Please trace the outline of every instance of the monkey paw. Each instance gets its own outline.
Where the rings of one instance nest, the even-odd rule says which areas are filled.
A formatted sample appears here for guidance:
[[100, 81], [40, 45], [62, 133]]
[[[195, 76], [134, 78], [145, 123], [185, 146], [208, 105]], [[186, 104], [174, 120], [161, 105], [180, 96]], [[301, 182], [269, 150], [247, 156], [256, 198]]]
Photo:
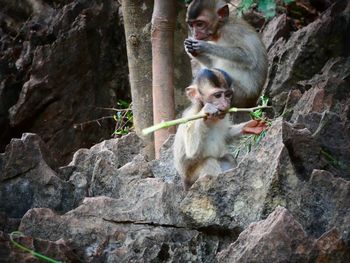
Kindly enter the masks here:
[[221, 116], [222, 112], [214, 105], [210, 103], [206, 103], [202, 109], [202, 111], [205, 115], [206, 113], [206, 120], [213, 120], [221, 118]]
[[197, 40], [190, 38], [189, 38], [184, 41], [184, 45], [186, 52], [194, 56], [195, 56], [203, 52], [204, 50], [204, 41]]

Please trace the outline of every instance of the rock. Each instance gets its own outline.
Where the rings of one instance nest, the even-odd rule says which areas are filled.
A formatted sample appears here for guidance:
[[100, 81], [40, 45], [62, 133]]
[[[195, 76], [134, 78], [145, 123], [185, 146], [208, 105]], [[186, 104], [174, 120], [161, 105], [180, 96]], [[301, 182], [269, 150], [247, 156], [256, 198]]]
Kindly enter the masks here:
[[[0, 131], [0, 149], [4, 148], [14, 134], [19, 134], [25, 130], [40, 135], [61, 165], [68, 163], [75, 151], [83, 147], [89, 147], [105, 138], [110, 138], [115, 125], [113, 121], [103, 120], [97, 123], [93, 121], [112, 114], [100, 107], [113, 107], [118, 99], [128, 99], [128, 74], [124, 35], [124, 31], [119, 20], [119, 4], [111, 0], [95, 0], [93, 1], [68, 1], [57, 3], [38, 1], [26, 1], [26, 12], [29, 18], [18, 22], [20, 28], [13, 35], [11, 42], [11, 46], [6, 49], [7, 55], [2, 57], [0, 64], [6, 69], [0, 90], [0, 125], [5, 128]], [[6, 20], [6, 24], [10, 26], [11, 22]]]
[[284, 123], [282, 132], [283, 140], [284, 144], [288, 150], [289, 156], [292, 162], [297, 175], [299, 179], [303, 181], [307, 181], [310, 177], [313, 170], [321, 168], [325, 165], [321, 160], [321, 147], [319, 143], [313, 136], [310, 130], [306, 128], [296, 126], [294, 127], [288, 123]]
[[[15, 238], [14, 235], [14, 240], [25, 247], [50, 258], [58, 261], [76, 263], [81, 262], [72, 249], [69, 244], [62, 240], [59, 240], [55, 242], [47, 241], [48, 240], [35, 239], [31, 237], [25, 236]], [[8, 262], [39, 263], [43, 260], [33, 256], [27, 252], [20, 249], [14, 246], [10, 241], [10, 236], [0, 231], [0, 262]]]
[[327, 170], [340, 177], [350, 180], [350, 162], [349, 158], [350, 154], [350, 142], [349, 131], [342, 122], [340, 116], [332, 112], [326, 112], [320, 113], [313, 113], [299, 116], [296, 122], [305, 126], [312, 132], [313, 137], [321, 147], [320, 152], [324, 163], [323, 169]]
[[290, 263], [309, 262], [347, 262], [350, 257], [350, 246], [342, 240], [337, 231], [333, 229], [326, 233], [317, 240], [313, 240], [307, 236], [301, 225], [296, 221], [288, 210], [282, 207], [277, 207], [275, 211], [269, 215], [267, 219], [253, 223], [239, 235], [238, 239], [225, 250], [221, 251], [217, 256], [217, 261], [221, 263], [229, 262], [232, 263], [242, 263], [246, 262], [253, 263], [286, 262]]
[[294, 108], [302, 96], [302, 95], [301, 91], [297, 89], [293, 89], [288, 92], [282, 92], [278, 95], [272, 98], [272, 105], [276, 116], [282, 115], [285, 120], [289, 120], [291, 118], [294, 111]]
[[50, 166], [57, 167], [57, 163], [51, 158], [46, 147], [39, 137], [33, 134], [24, 134], [21, 139], [13, 139], [6, 149], [6, 153], [0, 154], [0, 211], [4, 212], [10, 217], [17, 218], [21, 218], [28, 209], [35, 207], [48, 207], [63, 212], [68, 211], [77, 205], [84, 196], [80, 196], [74, 192], [73, 184], [65, 181], [58, 177], [57, 173]]
[[[309, 181], [305, 188], [301, 192], [301, 198], [299, 204], [295, 204], [292, 212], [310, 235], [317, 238], [321, 236], [324, 233], [331, 230], [332, 228], [336, 229], [345, 242], [350, 242], [350, 204], [346, 201], [350, 195], [350, 182], [343, 179], [334, 177], [331, 173], [321, 170], [314, 170]], [[300, 209], [301, 206], [304, 209]]]
[[89, 149], [80, 149], [74, 154], [72, 162], [66, 167], [61, 168], [61, 171], [66, 170], [70, 171], [65, 175], [76, 187], [80, 188], [82, 192], [86, 192], [86, 196], [93, 196], [104, 195], [119, 198], [123, 189], [127, 192], [123, 187], [129, 187], [130, 182], [140, 178], [153, 177], [152, 173], [145, 159], [141, 154], [144, 143], [134, 132], [118, 139], [113, 139], [107, 140], [95, 145]]
[[268, 54], [270, 65], [270, 70], [266, 87], [266, 92], [271, 96], [275, 96], [284, 91], [288, 91], [295, 87], [298, 81], [309, 79], [321, 70], [327, 61], [331, 58], [341, 56], [347, 48], [345, 42], [345, 37], [348, 33], [348, 29], [350, 21], [349, 16], [349, 12], [346, 11], [347, 1], [339, 1], [334, 6], [312, 23], [293, 33], [287, 41], [280, 39], [270, 48]]
[[330, 59], [323, 68], [320, 73], [313, 76], [310, 80], [304, 81], [300, 81], [299, 83], [303, 88], [307, 90], [294, 108], [294, 113], [292, 118], [295, 122], [299, 115], [314, 112], [322, 112], [326, 110], [330, 110], [340, 115], [344, 123], [350, 128], [349, 111], [349, 106], [350, 96], [346, 89], [350, 85], [350, 81], [348, 77], [350, 73], [350, 58], [339, 58]]
[[[349, 194], [348, 186], [349, 181], [339, 178], [333, 178], [330, 172], [322, 171], [329, 176], [314, 177], [317, 170], [329, 169], [329, 165], [322, 156], [321, 140], [302, 125], [291, 125], [278, 119], [273, 125], [259, 145], [243, 158], [236, 168], [216, 177], [208, 176], [199, 179], [188, 192], [181, 204], [180, 208], [183, 212], [187, 223], [198, 228], [213, 228], [229, 230], [239, 232], [253, 222], [263, 219], [273, 211], [279, 205], [286, 207], [302, 225], [310, 236], [317, 237], [334, 227], [340, 232], [343, 238], [347, 240], [347, 223], [350, 217], [347, 199]], [[315, 178], [324, 178], [320, 182], [316, 183]], [[340, 143], [343, 137], [337, 136]], [[328, 136], [320, 136], [326, 140]], [[322, 184], [318, 187], [314, 185]]]
[[288, 23], [286, 14], [282, 14], [282, 15], [276, 17], [271, 20], [264, 29], [262, 34], [262, 38], [263, 42], [265, 45], [268, 51], [273, 44], [273, 43], [277, 41], [279, 38], [288, 39], [290, 33], [290, 29]]
[[174, 166], [173, 161], [173, 150], [174, 136], [170, 136], [164, 143], [160, 150], [160, 158], [152, 161], [150, 163], [153, 175], [157, 178], [161, 178], [166, 182], [171, 182], [177, 184], [182, 184], [180, 175], [177, 172]]
[[[253, 149], [238, 165], [235, 169], [226, 172], [216, 177], [207, 176], [196, 181], [181, 204], [181, 209], [185, 214], [189, 224], [198, 227], [210, 228], [215, 227], [239, 232], [253, 222], [261, 219], [265, 209], [266, 196], [273, 190], [273, 186], [277, 178], [291, 174], [294, 178], [296, 176], [286, 147], [284, 146], [282, 138], [282, 120], [279, 119], [271, 128], [258, 147]], [[275, 202], [273, 205], [272, 211], [279, 203]]]
[[[89, 213], [82, 213], [77, 210], [74, 210], [64, 215], [60, 215], [54, 214], [50, 209], [32, 209], [26, 214], [21, 223], [20, 230], [29, 235], [51, 240], [55, 240], [62, 238], [65, 240], [71, 240], [71, 247], [75, 249], [80, 257], [85, 262], [129, 262], [133, 261], [138, 262], [145, 260], [149, 262], [212, 262], [218, 245], [218, 240], [214, 238], [209, 239], [198, 231], [170, 226], [163, 226], [155, 224], [147, 224], [140, 222], [114, 222], [99, 216], [90, 213], [103, 213], [109, 209], [107, 205], [102, 210], [98, 211], [89, 210]], [[37, 226], [40, 221], [40, 227]]]
[[265, 263], [272, 262], [276, 263], [283, 262], [303, 262], [304, 253], [303, 248], [307, 240], [307, 236], [302, 227], [284, 207], [277, 207], [275, 211], [269, 215], [267, 219], [251, 224], [241, 233], [236, 241], [229, 246], [229, 248], [219, 253], [217, 257], [218, 262], [223, 263], [227, 262], [234, 263], [238, 262], [242, 263], [246, 262], [253, 263]]
[[344, 240], [340, 236], [336, 229], [332, 229], [325, 233], [318, 239], [314, 241], [313, 246], [310, 252], [309, 262], [327, 262], [342, 263], [347, 262], [350, 258], [350, 248], [349, 243], [344, 242]]
[[9, 233], [17, 230], [19, 226], [20, 222], [20, 220], [15, 218], [8, 218], [5, 212], [0, 212], [0, 231], [7, 233]]

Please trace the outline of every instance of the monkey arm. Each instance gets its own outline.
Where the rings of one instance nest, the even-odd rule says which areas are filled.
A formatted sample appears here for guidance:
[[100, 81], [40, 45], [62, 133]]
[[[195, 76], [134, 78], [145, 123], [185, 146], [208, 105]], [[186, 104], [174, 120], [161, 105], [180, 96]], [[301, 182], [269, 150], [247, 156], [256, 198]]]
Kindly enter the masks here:
[[218, 45], [218, 44], [200, 40], [187, 39], [185, 43], [185, 47], [188, 52], [196, 57], [196, 59], [200, 60], [211, 56], [216, 57], [237, 63], [244, 66], [249, 67], [254, 64], [253, 58], [249, 55], [251, 52], [241, 47], [225, 46]]
[[197, 159], [201, 153], [205, 152], [204, 151], [206, 137], [209, 130], [209, 128], [205, 124], [203, 120], [197, 120], [192, 122], [185, 124], [184, 131], [184, 140], [185, 154], [187, 159]]
[[244, 122], [244, 123], [237, 124], [230, 126], [228, 133], [228, 139], [229, 139], [243, 135], [242, 134], [243, 128], [249, 121], [248, 122]]
[[233, 125], [229, 128], [229, 138], [231, 138], [242, 135], [243, 134], [254, 134], [259, 135], [263, 130], [267, 128], [267, 124], [263, 121], [257, 120], [249, 120], [251, 121], [244, 122], [239, 124]]

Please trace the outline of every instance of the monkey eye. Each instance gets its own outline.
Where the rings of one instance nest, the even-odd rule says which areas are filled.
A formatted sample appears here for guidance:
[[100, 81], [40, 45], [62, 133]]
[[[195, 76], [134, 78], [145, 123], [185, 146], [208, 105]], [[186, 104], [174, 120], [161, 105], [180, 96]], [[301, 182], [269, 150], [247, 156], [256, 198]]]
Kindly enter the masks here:
[[202, 29], [206, 27], [206, 23], [202, 21], [196, 21], [195, 24], [196, 27], [200, 29]]
[[218, 93], [213, 94], [214, 97], [218, 99], [221, 98], [222, 94], [222, 92], [218, 92]]
[[225, 93], [225, 97], [228, 98], [232, 98], [232, 92], [230, 91], [226, 92]]

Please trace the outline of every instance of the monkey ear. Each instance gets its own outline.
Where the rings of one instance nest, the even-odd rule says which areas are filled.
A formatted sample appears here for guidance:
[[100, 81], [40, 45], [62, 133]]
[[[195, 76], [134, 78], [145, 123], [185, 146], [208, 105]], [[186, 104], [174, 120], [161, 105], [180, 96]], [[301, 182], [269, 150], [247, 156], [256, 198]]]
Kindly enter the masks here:
[[228, 17], [229, 15], [229, 9], [228, 5], [225, 5], [223, 6], [219, 8], [218, 7], [217, 13], [220, 18], [224, 19]]
[[200, 95], [198, 91], [198, 89], [196, 85], [191, 85], [186, 88], [186, 93], [187, 97], [192, 101], [190, 102], [195, 102], [199, 100], [200, 100]]

